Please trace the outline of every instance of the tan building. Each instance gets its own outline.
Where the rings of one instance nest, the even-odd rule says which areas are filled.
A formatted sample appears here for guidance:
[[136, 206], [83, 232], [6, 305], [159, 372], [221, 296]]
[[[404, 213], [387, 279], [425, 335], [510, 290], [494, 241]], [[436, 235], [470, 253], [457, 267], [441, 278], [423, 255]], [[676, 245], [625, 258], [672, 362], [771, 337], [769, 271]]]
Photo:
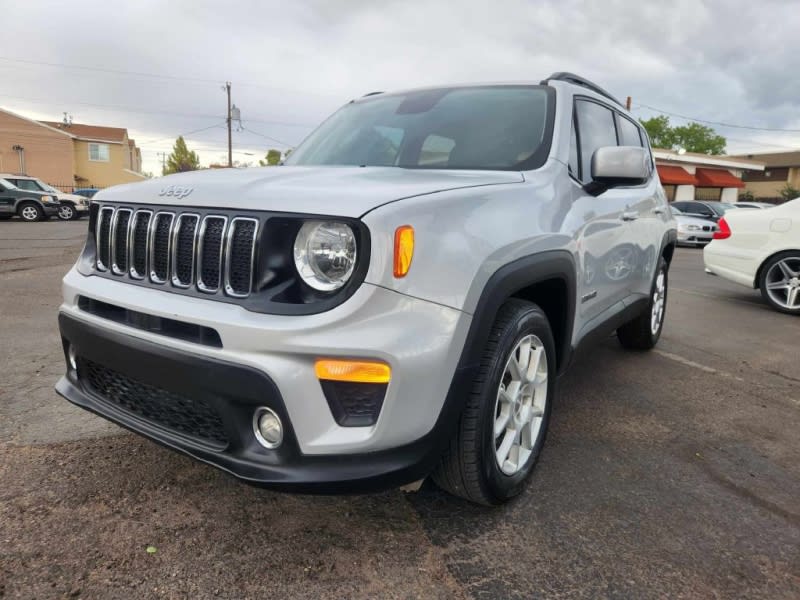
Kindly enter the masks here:
[[141, 173], [141, 153], [134, 140], [129, 139], [127, 129], [77, 124], [66, 125], [60, 122], [36, 121], [0, 108], [0, 172], [23, 174], [37, 177], [49, 184], [66, 191], [79, 187], [106, 187], [122, 183], [139, 181], [145, 178]]
[[33, 175], [53, 185], [72, 185], [74, 178], [73, 137], [67, 133], [13, 113], [0, 109], [0, 172]]
[[122, 183], [136, 182], [146, 178], [141, 173], [141, 154], [133, 141], [128, 138], [127, 130], [123, 128], [105, 127], [74, 123], [68, 125], [63, 123], [43, 121], [43, 125], [68, 133], [73, 137], [74, 149], [75, 181], [78, 186], [102, 188]]
[[703, 200], [712, 201], [737, 202], [739, 191], [745, 187], [743, 177], [752, 173], [760, 173], [764, 171], [764, 164], [758, 161], [736, 157], [717, 156], [655, 148], [653, 152], [661, 182], [670, 201]]
[[754, 154], [738, 155], [742, 158], [759, 161], [765, 165], [763, 172], [747, 172], [743, 178], [747, 192], [751, 192], [756, 199], [774, 200], [780, 198], [780, 190], [788, 184], [796, 189], [800, 189], [800, 150], [787, 152], [769, 152]]

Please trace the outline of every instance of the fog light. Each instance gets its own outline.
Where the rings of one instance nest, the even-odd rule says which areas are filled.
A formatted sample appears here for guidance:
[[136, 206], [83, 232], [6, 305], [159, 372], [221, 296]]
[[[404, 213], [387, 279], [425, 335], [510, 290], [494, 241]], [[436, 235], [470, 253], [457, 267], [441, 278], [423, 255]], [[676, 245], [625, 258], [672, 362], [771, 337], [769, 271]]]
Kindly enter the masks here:
[[70, 368], [74, 371], [77, 371], [77, 358], [75, 348], [73, 345], [69, 345], [68, 352], [68, 360]]
[[265, 407], [257, 409], [253, 419], [255, 437], [261, 445], [269, 449], [275, 449], [281, 444], [283, 436], [283, 429], [281, 421], [275, 412], [270, 409]]

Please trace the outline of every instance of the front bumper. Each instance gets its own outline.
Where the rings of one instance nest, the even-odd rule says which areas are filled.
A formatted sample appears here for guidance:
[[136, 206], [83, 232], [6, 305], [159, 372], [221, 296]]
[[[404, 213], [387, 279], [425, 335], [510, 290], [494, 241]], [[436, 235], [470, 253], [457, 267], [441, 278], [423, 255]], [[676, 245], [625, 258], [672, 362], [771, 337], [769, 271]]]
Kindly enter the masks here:
[[[287, 491], [338, 493], [380, 490], [405, 484], [425, 477], [435, 466], [457, 420], [460, 401], [469, 386], [470, 369], [457, 369], [446, 401], [433, 429], [420, 439], [402, 446], [377, 452], [314, 456], [302, 454], [283, 398], [274, 382], [264, 373], [252, 368], [209, 357], [195, 355], [92, 325], [62, 313], [59, 320], [65, 354], [72, 345], [77, 356], [77, 371], [68, 366], [67, 374], [56, 384], [56, 391], [72, 403], [166, 446], [221, 469], [249, 483]], [[128, 381], [137, 381], [170, 395], [201, 403], [219, 416], [225, 442], [200, 438], [162, 425], [139, 413], [127, 410], [95, 393], [88, 371], [95, 364], [120, 374]], [[276, 450], [268, 450], [257, 443], [252, 430], [253, 410], [263, 406], [271, 408], [284, 422], [284, 441]]]
[[58, 215], [59, 209], [59, 204], [45, 204], [47, 205], [42, 205], [44, 212], [46, 216], [54, 216]]

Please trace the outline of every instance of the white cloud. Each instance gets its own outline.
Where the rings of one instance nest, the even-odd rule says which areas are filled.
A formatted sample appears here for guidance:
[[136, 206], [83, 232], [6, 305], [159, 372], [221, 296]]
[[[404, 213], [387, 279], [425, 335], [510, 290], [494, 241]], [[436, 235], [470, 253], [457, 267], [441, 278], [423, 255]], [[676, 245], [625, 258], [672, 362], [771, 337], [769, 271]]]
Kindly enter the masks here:
[[[39, 118], [59, 119], [63, 110], [71, 113], [75, 121], [126, 127], [142, 146], [146, 169], [158, 171], [158, 152], [168, 150], [173, 136], [224, 121], [225, 97], [219, 87], [226, 79], [233, 82], [233, 101], [241, 108], [246, 129], [295, 145], [320, 120], [345, 101], [370, 91], [466, 81], [538, 80], [557, 70], [572, 70], [593, 79], [616, 95], [673, 112], [711, 120], [783, 128], [800, 128], [800, 58], [792, 43], [800, 26], [800, 14], [794, 1], [731, 2], [684, 0], [654, 3], [620, 0], [599, 2], [510, 0], [490, 2], [474, 0], [381, 1], [352, 0], [305, 2], [117, 2], [83, 0], [71, 2], [18, 2], [5, 7], [2, 57], [163, 75], [159, 78], [28, 64], [0, 59], [0, 105]], [[207, 164], [225, 155], [225, 129], [216, 128], [187, 137]], [[718, 129], [736, 140], [730, 148], [744, 148], [743, 144], [792, 144], [799, 136]], [[281, 146], [247, 130], [233, 135], [236, 150], [262, 155], [268, 147]], [[180, 81], [170, 76], [194, 78], [207, 81]], [[635, 114], [645, 116], [653, 113], [642, 109]], [[256, 160], [240, 153], [239, 160]]]

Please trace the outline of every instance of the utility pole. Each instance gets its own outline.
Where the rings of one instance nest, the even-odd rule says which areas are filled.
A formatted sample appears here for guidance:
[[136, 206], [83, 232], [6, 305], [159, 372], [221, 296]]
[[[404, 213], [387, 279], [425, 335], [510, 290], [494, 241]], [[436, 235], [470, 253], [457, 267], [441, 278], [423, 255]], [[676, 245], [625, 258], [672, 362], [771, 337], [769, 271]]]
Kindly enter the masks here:
[[629, 113], [630, 112], [632, 103], [632, 98], [631, 96], [627, 96], [626, 103], [626, 109]]
[[231, 106], [231, 83], [226, 81], [225, 87], [227, 95], [227, 116], [228, 146], [228, 167], [230, 168], [233, 166], [232, 161], [232, 129]]
[[166, 167], [166, 156], [167, 156], [166, 152], [158, 152], [157, 155], [161, 158], [162, 164], [162, 176]]

